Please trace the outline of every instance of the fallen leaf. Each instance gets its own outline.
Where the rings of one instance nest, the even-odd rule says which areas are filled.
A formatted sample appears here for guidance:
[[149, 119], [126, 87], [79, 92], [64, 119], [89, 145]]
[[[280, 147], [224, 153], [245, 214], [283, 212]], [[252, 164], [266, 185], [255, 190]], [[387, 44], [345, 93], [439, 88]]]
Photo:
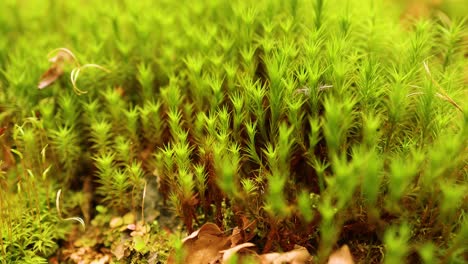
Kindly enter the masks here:
[[312, 263], [312, 257], [306, 248], [300, 246], [296, 246], [293, 250], [287, 252], [281, 253], [270, 253], [264, 254], [260, 256], [261, 264], [280, 264], [284, 263], [293, 264], [303, 264]]
[[99, 65], [95, 64], [90, 64], [80, 65], [77, 59], [73, 53], [69, 50], [65, 48], [58, 48], [49, 53], [49, 56], [55, 53], [57, 54], [49, 59], [52, 64], [48, 70], [41, 76], [38, 86], [39, 90], [47, 87], [54, 83], [63, 73], [65, 64], [69, 63], [73, 63], [75, 67], [71, 70], [70, 79], [74, 90], [78, 95], [83, 94], [88, 92], [83, 91], [78, 88], [76, 83], [80, 73], [82, 69], [89, 68], [97, 68], [108, 73], [111, 71]]
[[64, 49], [62, 48], [49, 53], [49, 55], [52, 53], [57, 52], [55, 56], [51, 57], [49, 60], [52, 64], [48, 70], [41, 76], [39, 81], [38, 88], [41, 89], [45, 88], [49, 86], [57, 80], [64, 72], [63, 68], [65, 63], [72, 61], [76, 61], [76, 59], [68, 49]]
[[40, 82], [39, 80], [38, 88], [41, 89], [45, 88], [49, 86], [57, 80], [63, 73], [63, 69], [55, 65], [52, 65], [40, 78]]
[[346, 245], [342, 246], [342, 247], [331, 254], [328, 261], [328, 264], [354, 264], [354, 261], [349, 249], [350, 248]]
[[271, 252], [273, 253], [269, 253], [263, 254], [259, 257], [261, 257], [261, 263], [264, 264], [268, 264], [272, 263], [277, 259], [281, 257], [281, 253], [275, 252]]
[[[209, 263], [214, 263], [219, 260], [221, 256], [220, 256], [219, 252], [223, 250], [228, 249], [230, 244], [229, 237], [225, 236], [224, 234], [216, 224], [212, 223], [205, 223], [199, 230], [195, 231], [186, 238], [182, 240], [184, 249], [186, 253], [184, 263], [188, 264]], [[170, 257], [168, 263], [174, 263], [173, 257]]]
[[[256, 245], [252, 243], [244, 243], [230, 248], [229, 249], [220, 251], [221, 254], [222, 252], [223, 257], [222, 259], [223, 263], [229, 263], [230, 258], [235, 254], [244, 249], [249, 247], [253, 247]], [[250, 253], [255, 256], [255, 252], [248, 252]]]
[[[254, 225], [254, 222], [249, 223], [245, 220], [242, 228], [236, 227], [230, 236], [225, 236], [223, 231], [215, 224], [211, 223], [206, 223], [199, 229], [193, 232], [188, 236], [182, 240], [185, 253], [184, 263], [191, 264], [205, 263], [209, 264], [216, 263], [228, 264], [234, 255], [240, 256], [241, 262], [245, 256], [251, 259], [249, 263], [270, 264], [313, 264], [313, 257], [305, 247], [297, 246], [292, 250], [287, 252], [274, 252], [260, 255], [248, 248], [255, 247], [255, 244], [248, 242], [237, 244], [244, 239], [241, 235], [242, 230]], [[351, 254], [348, 245], [344, 246], [332, 253], [329, 258], [327, 264], [353, 264], [355, 263]], [[173, 254], [169, 259], [168, 263], [171, 264], [175, 263]]]
[[223, 233], [217, 225], [213, 223], [206, 223], [199, 229], [195, 231], [181, 241], [184, 243], [187, 241], [198, 237], [200, 233], [210, 234], [217, 235], [223, 234]]

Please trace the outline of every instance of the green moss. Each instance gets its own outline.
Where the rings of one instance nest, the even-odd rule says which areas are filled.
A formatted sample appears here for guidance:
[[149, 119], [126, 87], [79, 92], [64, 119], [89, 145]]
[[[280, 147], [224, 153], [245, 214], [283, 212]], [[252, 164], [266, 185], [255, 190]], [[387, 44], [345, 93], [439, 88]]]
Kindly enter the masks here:
[[[437, 259], [446, 263], [462, 258], [467, 222], [466, 209], [467, 77], [467, 26], [466, 7], [454, 0], [445, 2], [417, 20], [406, 20], [402, 1], [256, 1], [255, 6], [248, 1], [110, 1], [97, 4], [91, 1], [66, 1], [1, 1], [0, 11], [0, 128], [7, 127], [0, 139], [1, 154], [0, 195], [0, 258], [4, 263], [44, 261], [54, 253], [72, 224], [54, 216], [54, 193], [63, 187], [70, 195], [63, 198], [63, 210], [68, 214], [96, 217], [95, 206], [107, 206], [109, 215], [122, 215], [132, 211], [141, 221], [149, 212], [163, 210], [158, 204], [165, 202], [190, 232], [203, 221], [213, 221], [228, 230], [245, 219], [258, 221], [255, 240], [265, 251], [289, 250], [296, 244], [304, 245], [323, 261], [338, 244], [348, 243], [357, 259], [389, 263]], [[41, 75], [52, 66], [47, 61], [48, 52], [61, 47], [71, 51], [75, 57], [62, 65], [64, 73], [51, 85], [42, 89], [37, 88]], [[155, 249], [143, 245], [157, 239], [148, 234], [135, 240], [133, 245], [139, 259]], [[146, 207], [147, 182], [157, 179], [159, 200]], [[383, 248], [385, 257], [375, 252], [374, 248]], [[358, 248], [365, 248], [370, 255], [360, 254]]]

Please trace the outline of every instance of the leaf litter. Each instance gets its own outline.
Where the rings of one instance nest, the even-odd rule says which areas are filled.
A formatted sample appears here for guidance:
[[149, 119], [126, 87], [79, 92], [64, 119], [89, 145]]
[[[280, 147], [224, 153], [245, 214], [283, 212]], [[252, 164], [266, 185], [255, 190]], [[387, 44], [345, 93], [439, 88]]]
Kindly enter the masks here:
[[[70, 74], [70, 78], [74, 91], [79, 95], [87, 93], [87, 91], [80, 90], [77, 86], [76, 82], [78, 78], [81, 71], [86, 68], [96, 68], [108, 73], [111, 71], [97, 64], [90, 64], [80, 65], [75, 55], [69, 49], [65, 48], [59, 48], [52, 51], [48, 54], [49, 60], [52, 64], [49, 68], [45, 73], [41, 75], [38, 86], [37, 85], [38, 89], [43, 89], [51, 85], [64, 73], [64, 69], [67, 64], [73, 64], [74, 66]], [[53, 53], [55, 56], [50, 57]]]
[[[275, 252], [263, 254], [258, 254], [255, 250], [256, 244], [247, 241], [253, 237], [243, 237], [239, 235], [254, 223], [252, 223], [245, 225], [241, 228], [235, 227], [231, 235], [226, 235], [215, 223], [206, 223], [199, 229], [189, 235], [182, 240], [183, 244], [182, 246], [184, 253], [183, 263], [189, 264], [208, 263], [213, 264], [220, 263], [222, 264], [233, 263], [282, 264], [280, 263], [296, 264], [311, 264], [318, 263], [305, 247], [296, 245], [293, 250], [286, 252]], [[351, 254], [348, 246], [344, 245], [339, 249], [333, 252], [328, 259], [328, 264], [353, 264], [355, 263]], [[173, 264], [177, 263], [173, 252], [169, 258], [168, 264]]]

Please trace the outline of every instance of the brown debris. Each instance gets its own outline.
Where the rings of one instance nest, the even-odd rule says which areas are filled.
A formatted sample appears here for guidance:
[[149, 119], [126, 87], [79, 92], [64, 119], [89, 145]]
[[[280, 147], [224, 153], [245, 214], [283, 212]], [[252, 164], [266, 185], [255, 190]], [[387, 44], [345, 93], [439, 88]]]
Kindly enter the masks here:
[[235, 254], [240, 255], [244, 254], [254, 256], [254, 258], [255, 258], [259, 259], [255, 252], [251, 250], [247, 249], [247, 248], [251, 247], [255, 247], [255, 244], [248, 242], [249, 243], [245, 243], [229, 248], [230, 249], [219, 251], [223, 255], [222, 260], [223, 263], [229, 263], [229, 261]]
[[331, 254], [328, 261], [328, 264], [354, 264], [354, 261], [349, 249], [350, 248], [346, 245], [342, 246], [342, 247]]
[[279, 264], [283, 263], [294, 264], [303, 264], [312, 263], [313, 257], [309, 253], [305, 247], [296, 246], [296, 248], [290, 251], [282, 253], [270, 253], [264, 254], [260, 256], [261, 264]]
[[109, 73], [109, 70], [99, 65], [95, 64], [90, 64], [80, 65], [77, 59], [73, 53], [69, 50], [65, 48], [59, 48], [49, 53], [49, 56], [55, 53], [57, 54], [49, 59], [52, 64], [50, 68], [41, 76], [38, 86], [39, 90], [47, 87], [54, 83], [64, 72], [64, 68], [65, 64], [73, 63], [75, 67], [71, 70], [70, 77], [74, 92], [80, 95], [88, 92], [83, 91], [78, 88], [76, 83], [81, 71], [86, 68], [97, 68], [101, 70]]
[[54, 65], [53, 65], [40, 77], [40, 81], [38, 85], [38, 88], [41, 89], [45, 88], [49, 86], [55, 82], [63, 73], [63, 69], [61, 67]]
[[[218, 226], [212, 223], [207, 223], [198, 230], [194, 232], [184, 239], [183, 238], [183, 243], [185, 251], [185, 258], [184, 263], [188, 264], [209, 263], [214, 263], [219, 257], [219, 251], [225, 250], [229, 248], [229, 238], [225, 236]], [[169, 259], [168, 263], [175, 263], [174, 259], [173, 257]]]
[[[247, 258], [255, 263], [262, 264], [278, 264], [282, 263], [295, 264], [313, 264], [313, 257], [305, 247], [295, 246], [293, 250], [286, 252], [275, 252], [258, 255], [252, 248], [255, 248], [255, 244], [243, 240], [241, 234], [243, 229], [253, 224], [254, 222], [248, 224], [244, 224], [243, 228], [235, 227], [231, 235], [225, 235], [223, 231], [214, 223], [207, 223], [182, 240], [185, 255], [183, 263], [193, 264], [198, 263], [229, 263], [234, 256], [238, 257], [237, 262], [241, 264], [243, 259]], [[338, 250], [332, 253], [327, 264], [355, 264], [347, 244]], [[169, 259], [168, 264], [175, 264], [175, 258], [173, 253]]]
[[39, 90], [47, 87], [54, 83], [64, 72], [63, 68], [65, 63], [72, 61], [74, 59], [70, 52], [69, 51], [65, 49], [60, 49], [55, 56], [51, 57], [49, 60], [52, 64], [48, 70], [40, 77], [40, 80], [38, 86]]
[[69, 260], [79, 264], [106, 264], [111, 262], [112, 258], [112, 254], [109, 252], [97, 252], [91, 248], [89, 247], [82, 247], [77, 250], [72, 252], [70, 252], [64, 251], [64, 254], [67, 254]]

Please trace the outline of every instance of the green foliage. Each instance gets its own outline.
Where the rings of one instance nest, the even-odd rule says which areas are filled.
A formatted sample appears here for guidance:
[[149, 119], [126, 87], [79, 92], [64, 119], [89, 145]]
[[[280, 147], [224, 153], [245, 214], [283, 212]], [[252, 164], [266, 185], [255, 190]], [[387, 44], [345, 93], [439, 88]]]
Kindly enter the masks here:
[[410, 237], [410, 227], [405, 224], [400, 225], [402, 226], [396, 227], [391, 227], [386, 231], [384, 239], [385, 243], [387, 247], [384, 263], [398, 263], [404, 261], [406, 255], [408, 251], [408, 241]]
[[[1, 261], [35, 263], [46, 260], [57, 248], [56, 240], [64, 236], [66, 228], [54, 217], [52, 195], [59, 188], [80, 192], [89, 177], [96, 192], [89, 203], [107, 206], [111, 212], [123, 214], [145, 208], [146, 182], [156, 176], [160, 193], [191, 232], [202, 221], [213, 221], [227, 229], [244, 218], [258, 221], [255, 239], [264, 242], [264, 250], [291, 250], [294, 244], [307, 245], [323, 262], [338, 244], [357, 245], [384, 249], [384, 256], [370, 256], [378, 262], [393, 263], [413, 261], [450, 263], [462, 258], [467, 230], [466, 209], [467, 153], [466, 58], [468, 43], [466, 8], [456, 0], [446, 1], [439, 8], [448, 15], [436, 13], [410, 21], [402, 20], [404, 7], [391, 1], [318, 0], [312, 1], [233, 1], [110, 1], [97, 5], [87, 1], [69, 1], [60, 5], [52, 1], [29, 0], [25, 2], [1, 1], [0, 9], [0, 129], [7, 128], [0, 138], [1, 162], [0, 187]], [[86, 65], [63, 65], [64, 75], [47, 88], [37, 89], [37, 82], [48, 69], [47, 55], [54, 47], [66, 47], [82, 60], [110, 70], [106, 73], [89, 71], [79, 76], [79, 90], [74, 79]], [[133, 243], [138, 253], [149, 252], [138, 237]], [[176, 258], [184, 257], [180, 240], [175, 239]], [[85, 212], [75, 204], [66, 210]], [[363, 236], [362, 226], [369, 230]]]
[[[42, 176], [35, 174], [32, 168], [30, 170], [27, 166], [31, 165], [28, 160], [32, 155], [23, 155], [22, 152], [15, 150], [15, 154], [19, 157], [21, 163], [15, 171], [7, 174], [2, 174], [0, 181], [4, 188], [8, 188], [7, 182], [10, 176], [15, 176], [19, 178], [15, 189], [3, 189], [0, 193], [0, 249], [2, 253], [0, 256], [0, 263], [48, 263], [47, 258], [54, 254], [58, 248], [58, 241], [65, 238], [68, 227], [63, 225], [63, 223], [55, 210], [51, 210], [51, 200], [52, 200], [48, 178], [49, 167], [42, 172]], [[39, 162], [42, 166], [45, 158], [43, 151], [42, 158], [40, 152], [35, 156], [39, 158]]]
[[79, 137], [78, 132], [74, 131], [73, 127], [63, 126], [65, 127], [58, 127], [57, 130], [50, 130], [50, 136], [54, 145], [55, 154], [56, 154], [62, 167], [65, 171], [67, 176], [72, 177], [78, 168], [79, 160], [82, 153], [80, 146]]

